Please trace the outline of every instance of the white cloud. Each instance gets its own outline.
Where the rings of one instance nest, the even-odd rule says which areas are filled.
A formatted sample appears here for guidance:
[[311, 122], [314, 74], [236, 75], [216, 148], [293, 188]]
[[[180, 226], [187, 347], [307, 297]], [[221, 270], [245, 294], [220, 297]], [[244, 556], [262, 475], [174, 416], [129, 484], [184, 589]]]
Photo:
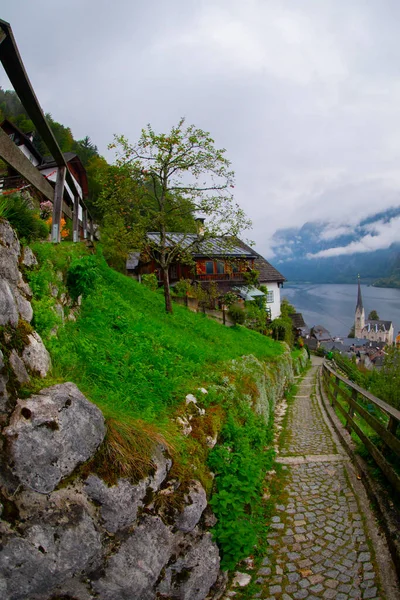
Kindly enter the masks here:
[[337, 225], [329, 224], [320, 234], [320, 239], [327, 241], [335, 239], [344, 235], [352, 234], [354, 231], [354, 227], [347, 225]]
[[318, 258], [322, 258], [359, 253], [364, 253], [389, 248], [391, 244], [400, 242], [400, 217], [395, 217], [388, 222], [378, 221], [372, 224], [367, 227], [371, 232], [359, 240], [351, 243], [346, 246], [327, 249], [314, 254], [308, 254], [307, 257], [311, 259]]

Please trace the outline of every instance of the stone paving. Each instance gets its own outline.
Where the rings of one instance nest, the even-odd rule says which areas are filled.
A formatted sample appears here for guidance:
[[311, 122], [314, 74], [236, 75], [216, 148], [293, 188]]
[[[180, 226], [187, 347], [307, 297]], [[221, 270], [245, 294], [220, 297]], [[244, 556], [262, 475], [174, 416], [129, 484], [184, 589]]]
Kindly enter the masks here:
[[323, 418], [320, 406], [313, 392], [317, 368], [315, 364], [302, 382], [293, 403], [288, 407], [287, 424], [280, 436], [280, 455], [277, 461], [282, 463], [287, 479], [283, 499], [276, 505], [267, 536], [269, 546], [261, 567], [252, 577], [259, 588], [253, 598], [292, 600], [313, 600], [318, 598], [342, 600], [355, 599], [383, 599], [379, 584], [378, 574], [364, 522], [365, 518], [361, 512], [345, 467], [346, 458], [341, 449], [336, 446], [331, 433]]

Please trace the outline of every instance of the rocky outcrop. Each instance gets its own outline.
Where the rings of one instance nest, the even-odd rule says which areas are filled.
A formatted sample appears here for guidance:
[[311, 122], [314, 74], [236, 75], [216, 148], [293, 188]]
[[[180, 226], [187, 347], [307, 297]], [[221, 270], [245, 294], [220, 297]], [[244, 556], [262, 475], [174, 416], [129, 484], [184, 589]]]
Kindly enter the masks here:
[[105, 433], [104, 419], [99, 409], [85, 398], [73, 383], [65, 383], [45, 389], [25, 401], [19, 400], [10, 420], [10, 425], [2, 431], [7, 438], [13, 472], [26, 487], [45, 494], [52, 492], [62, 478], [72, 473], [77, 466], [91, 457], [103, 440]]
[[[5, 370], [8, 365], [14, 376], [15, 385], [22, 385], [28, 382], [31, 375], [37, 374], [45, 378], [51, 367], [50, 357], [39, 335], [35, 332], [28, 333], [33, 314], [31, 303], [32, 292], [28, 283], [24, 281], [20, 267], [20, 263], [28, 269], [38, 263], [32, 252], [29, 248], [25, 248], [21, 257], [21, 245], [12, 227], [5, 221], [0, 221], [0, 326], [5, 326], [10, 329], [4, 334], [6, 347], [9, 352], [4, 353], [3, 359]], [[6, 387], [10, 379], [0, 374], [0, 413], [4, 412], [4, 401], [7, 394]], [[19, 341], [16, 347], [12, 347], [11, 342], [14, 330]], [[21, 331], [26, 332], [21, 338]], [[17, 328], [21, 330], [18, 334]]]

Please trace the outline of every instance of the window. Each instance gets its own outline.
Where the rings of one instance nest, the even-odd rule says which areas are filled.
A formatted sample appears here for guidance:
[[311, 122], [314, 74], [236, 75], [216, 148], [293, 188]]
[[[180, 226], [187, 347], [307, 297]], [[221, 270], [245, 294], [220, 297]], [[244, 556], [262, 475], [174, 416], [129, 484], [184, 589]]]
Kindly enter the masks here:
[[232, 266], [232, 271], [233, 273], [237, 273], [239, 272], [239, 268], [237, 264], [238, 263], [234, 263]]
[[217, 273], [221, 274], [225, 273], [225, 266], [223, 262], [217, 262]]
[[206, 261], [206, 274], [213, 274], [214, 272], [214, 265], [213, 261]]
[[273, 303], [274, 301], [274, 292], [272, 291], [268, 291], [267, 293], [267, 297], [266, 299], [267, 303]]
[[170, 280], [177, 279], [177, 266], [176, 264], [172, 264], [170, 268]]

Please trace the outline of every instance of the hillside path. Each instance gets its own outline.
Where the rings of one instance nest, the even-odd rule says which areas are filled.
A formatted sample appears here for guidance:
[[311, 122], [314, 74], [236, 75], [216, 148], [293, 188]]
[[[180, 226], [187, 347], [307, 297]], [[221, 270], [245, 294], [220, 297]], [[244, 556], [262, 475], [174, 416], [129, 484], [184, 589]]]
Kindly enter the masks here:
[[260, 588], [252, 597], [265, 599], [300, 600], [334, 599], [339, 600], [362, 599], [379, 600], [399, 597], [390, 585], [385, 585], [385, 561], [392, 561], [378, 532], [363, 489], [346, 455], [329, 424], [316, 393], [316, 375], [322, 360], [314, 357], [312, 367], [300, 382], [294, 401], [287, 406], [286, 417], [281, 409], [283, 427], [277, 421], [276, 447], [278, 455], [277, 462], [281, 463], [286, 481], [282, 497], [276, 505], [267, 535], [268, 547], [260, 569], [251, 576]]

